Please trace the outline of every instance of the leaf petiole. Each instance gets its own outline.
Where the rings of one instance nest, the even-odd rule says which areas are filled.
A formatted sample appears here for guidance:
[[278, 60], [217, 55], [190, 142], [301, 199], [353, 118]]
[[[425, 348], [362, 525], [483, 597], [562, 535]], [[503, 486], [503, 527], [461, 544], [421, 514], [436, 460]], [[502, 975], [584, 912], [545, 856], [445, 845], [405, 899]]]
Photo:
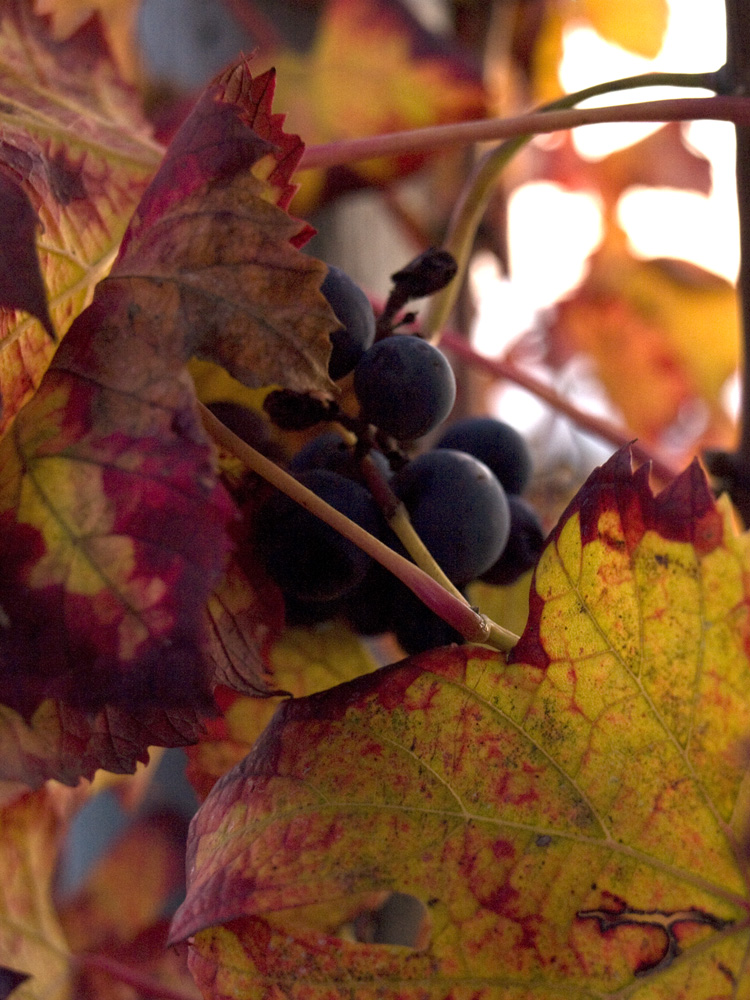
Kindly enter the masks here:
[[468, 641], [485, 644], [504, 651], [511, 649], [518, 640], [518, 636], [493, 622], [470, 606], [460, 594], [457, 598], [420, 568], [393, 550], [321, 499], [273, 462], [243, 441], [216, 418], [203, 404], [199, 403], [200, 414], [207, 431], [218, 444], [243, 462], [246, 466], [357, 545], [402, 581], [433, 611], [441, 617]]

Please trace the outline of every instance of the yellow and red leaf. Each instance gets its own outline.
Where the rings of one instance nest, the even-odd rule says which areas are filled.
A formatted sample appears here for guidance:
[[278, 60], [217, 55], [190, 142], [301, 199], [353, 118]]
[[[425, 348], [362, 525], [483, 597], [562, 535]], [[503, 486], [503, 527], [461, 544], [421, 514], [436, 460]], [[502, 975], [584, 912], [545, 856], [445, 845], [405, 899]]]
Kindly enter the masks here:
[[[5, 181], [23, 193], [40, 225], [33, 247], [29, 230], [17, 230], [8, 243], [7, 217], [2, 224], [3, 254], [13, 254], [14, 278], [25, 286], [14, 300], [3, 294], [0, 312], [0, 433], [35, 390], [54, 352], [37, 279], [28, 277], [38, 254], [52, 326], [60, 337], [91, 299], [94, 286], [107, 272], [129, 219], [162, 154], [141, 111], [136, 94], [119, 77], [97, 21], [86, 22], [67, 40], [59, 43], [49, 33], [47, 21], [34, 15], [31, 0], [9, 0], [0, 7], [0, 171]], [[24, 271], [20, 273], [14, 267], [24, 261]]]
[[[699, 466], [692, 465], [663, 493], [653, 496], [645, 468], [632, 474], [628, 452], [620, 452], [592, 475], [554, 529], [534, 574], [527, 629], [509, 659], [469, 646], [425, 654], [323, 693], [283, 704], [250, 755], [216, 784], [194, 821], [189, 846], [190, 885], [172, 928], [173, 941], [192, 937], [192, 969], [205, 997], [343, 997], [355, 977], [360, 990], [384, 996], [450, 997], [469, 988], [476, 997], [592, 998], [624, 993], [640, 1000], [729, 998], [747, 973], [750, 913], [745, 845], [748, 826], [746, 740], [750, 725], [750, 665], [748, 661], [750, 538], [736, 533], [728, 504], [715, 504]], [[413, 896], [425, 911], [416, 943], [395, 949], [359, 941], [351, 931], [392, 892]]]
[[[249, 382], [279, 381], [297, 389], [325, 388], [334, 315], [318, 289], [326, 268], [290, 244], [305, 228], [275, 204], [288, 198], [285, 177], [299, 140], [277, 162], [270, 142], [254, 132], [251, 121], [275, 138], [281, 122], [269, 112], [270, 77], [254, 88], [244, 61], [213, 84], [176, 137], [126, 232], [116, 264], [65, 338], [39, 388], [0, 445], [0, 605], [3, 615], [0, 643], [4, 705], [33, 727], [40, 709], [53, 734], [46, 759], [28, 758], [30, 775], [75, 780], [63, 738], [69, 710], [83, 713], [81, 772], [88, 774], [97, 752], [95, 735], [104, 724], [107, 739], [95, 766], [130, 767], [173, 729], [178, 746], [195, 738], [196, 718], [211, 713], [212, 666], [205, 654], [204, 606], [224, 571], [231, 543], [228, 528], [238, 514], [219, 478], [215, 451], [202, 428], [186, 363], [196, 351], [217, 360]], [[107, 722], [113, 708], [141, 719], [123, 748]], [[19, 718], [13, 715], [7, 740], [19, 745]], [[18, 759], [9, 778], [18, 779]], [[252, 171], [262, 163], [260, 180]]]
[[[482, 117], [487, 109], [480, 68], [446, 40], [425, 30], [404, 6], [384, 0], [329, 0], [322, 10], [310, 52], [302, 55], [288, 48], [270, 55], [279, 75], [279, 100], [287, 110], [289, 125], [304, 136], [308, 145]], [[377, 158], [329, 175], [328, 180], [318, 172], [300, 174], [301, 190], [294, 204], [297, 211], [308, 213], [327, 188], [330, 194], [347, 187], [384, 184], [425, 164], [426, 154], [406, 154], [397, 158]]]

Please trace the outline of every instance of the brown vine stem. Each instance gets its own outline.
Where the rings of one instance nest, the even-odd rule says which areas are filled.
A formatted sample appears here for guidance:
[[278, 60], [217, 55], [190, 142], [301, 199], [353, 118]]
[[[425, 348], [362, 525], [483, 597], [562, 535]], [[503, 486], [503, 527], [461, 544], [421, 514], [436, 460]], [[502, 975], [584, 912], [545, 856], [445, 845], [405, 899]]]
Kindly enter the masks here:
[[239, 459], [250, 469], [353, 542], [397, 577], [415, 593], [417, 597], [470, 642], [482, 643], [506, 652], [515, 645], [519, 637], [473, 609], [463, 598], [456, 598], [420, 568], [393, 550], [321, 499], [282, 469], [238, 437], [214, 416], [206, 407], [198, 403], [204, 426], [213, 439], [225, 450]]
[[632, 433], [607, 420], [581, 410], [562, 396], [552, 387], [510, 362], [499, 359], [487, 358], [479, 354], [462, 337], [446, 331], [441, 340], [441, 347], [475, 367], [482, 369], [497, 378], [504, 378], [519, 385], [547, 403], [556, 411], [571, 419], [580, 429], [597, 436], [617, 447], [629, 445], [636, 460], [643, 463], [650, 463], [654, 475], [665, 483], [670, 483], [681, 471], [633, 439]]
[[154, 1000], [199, 1000], [200, 995], [198, 991], [190, 992], [176, 989], [163, 985], [148, 977], [143, 975], [125, 964], [107, 956], [90, 953], [83, 953], [75, 957], [75, 962], [82, 967], [103, 972], [116, 980], [133, 988], [140, 996]]
[[[748, 472], [750, 465], [750, 129], [747, 122], [736, 121], [736, 180], [739, 216], [740, 240], [740, 265], [738, 279], [744, 346], [744, 358], [742, 377], [742, 405], [740, 419], [740, 435], [737, 455], [743, 466], [744, 477], [749, 479]], [[726, 0], [727, 44], [726, 84], [732, 94], [745, 96], [750, 94], [750, 13], [745, 0]], [[747, 509], [744, 513], [747, 522]]]
[[365, 138], [310, 146], [304, 151], [298, 170], [325, 168], [379, 157], [440, 150], [473, 143], [561, 131], [588, 125], [608, 123], [685, 121], [706, 119], [723, 120], [742, 126], [750, 126], [750, 98], [730, 96], [718, 96], [706, 98], [680, 98], [596, 108], [579, 108], [547, 112], [535, 112], [505, 119], [484, 119], [386, 134]]

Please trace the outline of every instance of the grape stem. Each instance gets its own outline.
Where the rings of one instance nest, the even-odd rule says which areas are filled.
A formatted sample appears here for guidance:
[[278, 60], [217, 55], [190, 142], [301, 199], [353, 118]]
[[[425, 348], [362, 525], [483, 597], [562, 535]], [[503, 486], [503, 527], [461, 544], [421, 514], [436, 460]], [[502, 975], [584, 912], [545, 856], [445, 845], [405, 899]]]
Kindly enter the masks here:
[[729, 121], [741, 125], [750, 125], [750, 98], [718, 96], [707, 98], [680, 98], [596, 108], [578, 108], [548, 112], [535, 112], [504, 119], [485, 119], [385, 134], [372, 137], [309, 146], [303, 155], [298, 170], [321, 169], [380, 157], [401, 155], [406, 153], [432, 152], [475, 143], [563, 131], [583, 126], [607, 123], [688, 121], [705, 119]]
[[464, 597], [448, 578], [414, 528], [405, 505], [398, 499], [380, 473], [374, 463], [370, 462], [369, 468], [362, 470], [370, 490], [384, 514], [390, 527], [402, 543], [414, 562], [419, 567], [456, 598], [465, 602]]
[[485, 644], [503, 651], [511, 650], [520, 637], [498, 625], [471, 607], [460, 594], [458, 598], [445, 589], [423, 570], [387, 546], [327, 503], [262, 454], [243, 441], [212, 414], [203, 404], [198, 403], [205, 428], [218, 445], [239, 459], [250, 469], [350, 540], [401, 580], [424, 603], [463, 636], [466, 641]]
[[197, 993], [191, 991], [175, 989], [144, 975], [127, 965], [108, 956], [90, 953], [83, 953], [74, 957], [75, 963], [80, 967], [105, 973], [113, 979], [129, 986], [136, 991], [139, 996], [156, 1000], [196, 1000]]
[[[423, 542], [414, 528], [405, 505], [396, 495], [370, 455], [366, 453], [360, 462], [360, 469], [369, 490], [388, 523], [416, 564], [453, 596], [465, 603], [464, 597], [448, 578]], [[335, 428], [350, 447], [356, 447], [358, 437], [338, 423]]]
[[[530, 133], [515, 136], [485, 152], [475, 165], [454, 207], [442, 248], [451, 253], [457, 262], [458, 274], [453, 282], [431, 299], [423, 320], [424, 335], [432, 341], [438, 340], [454, 306], [465, 276], [475, 241], [476, 233], [501, 173], [511, 160], [534, 136]], [[654, 85], [699, 86], [715, 90], [717, 85], [717, 73], [648, 73], [606, 82], [565, 95], [539, 109], [539, 117], [567, 114], [567, 109], [584, 101], [616, 91]], [[635, 113], [649, 106], [645, 103], [630, 106]], [[690, 101], [679, 100], [675, 102], [650, 102], [653, 103], [691, 104]]]

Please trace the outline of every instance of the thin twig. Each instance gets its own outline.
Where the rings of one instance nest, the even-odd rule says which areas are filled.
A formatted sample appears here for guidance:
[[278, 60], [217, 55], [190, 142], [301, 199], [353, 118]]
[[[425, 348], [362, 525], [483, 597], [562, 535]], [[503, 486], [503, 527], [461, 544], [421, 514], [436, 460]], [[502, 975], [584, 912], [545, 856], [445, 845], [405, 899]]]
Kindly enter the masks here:
[[[739, 216], [740, 244], [740, 262], [738, 280], [744, 359], [742, 375], [742, 403], [740, 415], [740, 431], [737, 454], [738, 459], [746, 467], [750, 466], [750, 212], [750, 130], [745, 123], [736, 122], [736, 182]], [[726, 0], [727, 36], [727, 59], [724, 84], [730, 94], [746, 96], [750, 94], [750, 13], [744, 0]]]
[[470, 364], [487, 372], [497, 378], [504, 378], [519, 385], [547, 403], [555, 410], [572, 420], [580, 429], [597, 436], [617, 447], [630, 446], [634, 456], [640, 462], [650, 462], [654, 475], [665, 483], [670, 483], [680, 472], [666, 459], [658, 456], [650, 449], [633, 440], [632, 433], [607, 420], [581, 410], [562, 396], [552, 387], [510, 362], [500, 359], [487, 358], [477, 353], [466, 340], [453, 333], [445, 333], [440, 346]]
[[189, 992], [168, 987], [144, 975], [125, 964], [107, 956], [90, 953], [84, 953], [75, 956], [75, 962], [84, 968], [92, 969], [103, 972], [118, 981], [132, 987], [143, 997], [153, 1000], [197, 1000], [200, 996], [199, 991]]
[[729, 121], [741, 125], [750, 125], [750, 99], [742, 97], [719, 96], [706, 98], [681, 98], [595, 108], [580, 108], [550, 112], [537, 112], [504, 119], [485, 119], [385, 134], [373, 137], [309, 146], [302, 157], [298, 170], [318, 169], [386, 156], [435, 151], [478, 142], [498, 140], [527, 135], [543, 134], [602, 123], [688, 121], [708, 119]]

